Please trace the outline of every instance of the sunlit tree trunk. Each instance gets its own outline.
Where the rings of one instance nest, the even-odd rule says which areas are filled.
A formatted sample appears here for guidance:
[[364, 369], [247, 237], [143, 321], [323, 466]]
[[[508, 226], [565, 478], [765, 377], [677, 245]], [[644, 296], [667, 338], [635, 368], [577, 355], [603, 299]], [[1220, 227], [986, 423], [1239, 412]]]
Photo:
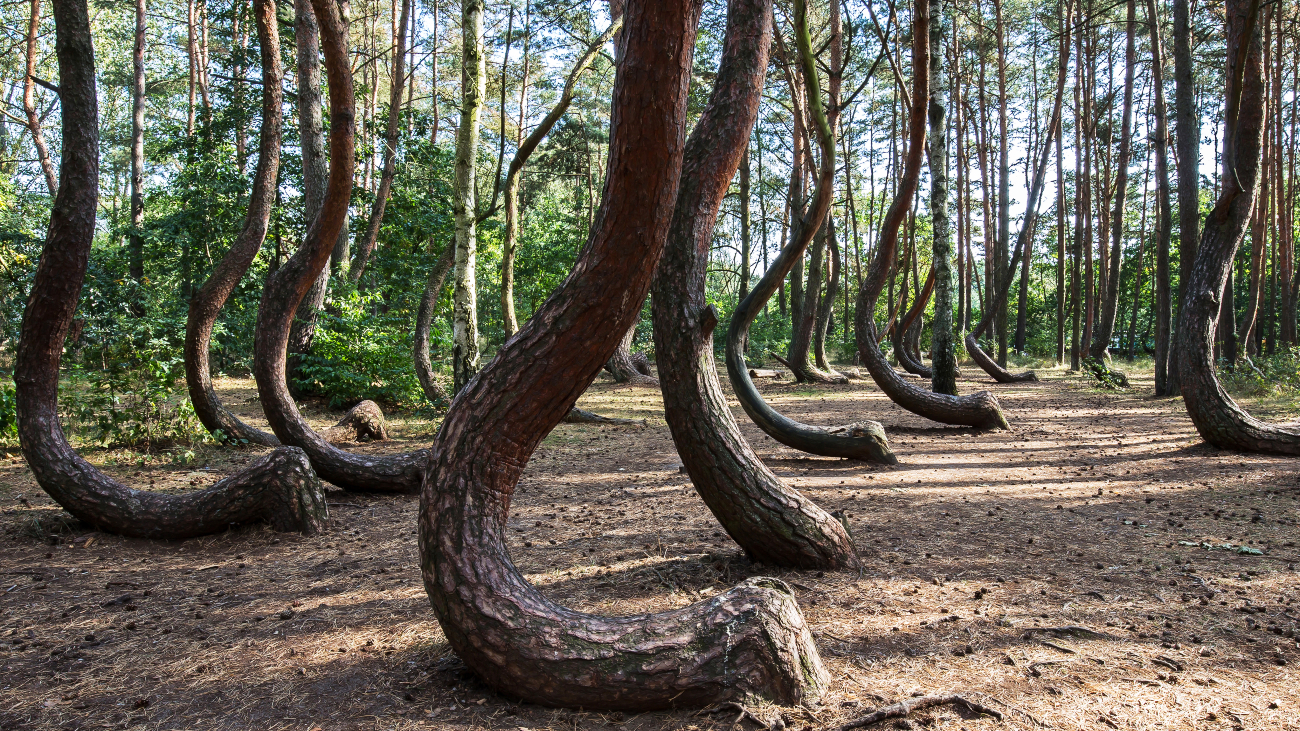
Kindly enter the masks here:
[[[142, 285], [144, 274], [143, 200], [144, 168], [145, 71], [144, 58], [146, 35], [146, 0], [135, 0], [135, 27], [132, 60], [133, 66], [131, 139], [130, 144], [131, 176], [130, 220], [131, 229], [128, 246], [128, 274], [138, 285]], [[132, 306], [138, 315], [143, 312], [143, 293]]]
[[57, 193], [58, 185], [55, 165], [45, 139], [40, 116], [35, 104], [35, 77], [39, 39], [41, 0], [31, 0], [30, 12], [26, 40], [25, 67], [26, 71], [23, 82], [23, 93], [22, 100], [28, 131], [32, 138], [50, 197], [53, 198]]
[[460, 124], [457, 133], [453, 205], [456, 247], [453, 310], [453, 390], [458, 393], [477, 372], [480, 366], [478, 339], [476, 267], [477, 256], [476, 187], [475, 163], [479, 134], [479, 123], [486, 83], [485, 58], [483, 48], [483, 0], [462, 0], [462, 91]]
[[948, 213], [947, 82], [945, 64], [949, 20], [941, 0], [930, 0], [929, 36], [931, 57], [929, 99], [929, 155], [931, 175], [930, 209], [932, 220], [932, 237], [935, 314], [932, 326], [932, 391], [957, 396], [957, 361], [953, 319], [953, 289], [955, 285], [952, 266], [952, 245]]

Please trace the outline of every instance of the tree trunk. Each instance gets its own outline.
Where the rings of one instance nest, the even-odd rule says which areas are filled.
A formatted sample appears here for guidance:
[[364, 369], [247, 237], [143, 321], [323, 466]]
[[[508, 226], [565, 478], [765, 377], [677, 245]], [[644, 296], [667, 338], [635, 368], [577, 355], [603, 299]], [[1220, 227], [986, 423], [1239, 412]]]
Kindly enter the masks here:
[[40, 14], [40, 0], [32, 0], [26, 40], [26, 71], [23, 84], [23, 107], [27, 122], [27, 127], [36, 149], [49, 194], [52, 200], [56, 195], [58, 190], [57, 173], [42, 130], [41, 118], [35, 104], [35, 75], [39, 38]]
[[[1010, 243], [1010, 178], [1008, 117], [1009, 95], [1007, 85], [1007, 58], [1003, 0], [992, 0], [995, 13], [999, 104], [998, 111], [999, 137], [998, 190], [998, 229], [996, 243], [994, 267], [994, 281], [998, 290], [1002, 289], [1014, 275], [1014, 268], [1009, 266], [1007, 260]], [[1003, 299], [996, 309], [994, 330], [997, 347], [997, 363], [1005, 369], [1008, 346], [1008, 303]]]
[[382, 172], [364, 236], [359, 244], [348, 276], [354, 284], [359, 282], [376, 244], [396, 170], [396, 149], [401, 128], [401, 110], [405, 80], [406, 30], [411, 10], [411, 0], [402, 0], [400, 19], [394, 43], [395, 47], [390, 80], [390, 102], [384, 141]]
[[652, 299], [656, 345], [664, 375], [665, 415], [684, 465], [698, 492], [722, 525], [752, 560], [786, 567], [835, 568], [858, 565], [853, 543], [840, 522], [774, 476], [747, 444], [733, 417], [713, 364], [712, 331], [717, 322], [717, 311], [707, 303], [705, 283], [715, 219], [736, 168], [743, 164], [747, 138], [757, 116], [772, 33], [771, 0], [731, 0], [727, 43], [709, 103], [687, 142], [680, 185], [665, 252], [655, 276]]
[[847, 378], [832, 369], [826, 356], [826, 341], [831, 318], [834, 310], [835, 300], [840, 288], [841, 271], [840, 250], [837, 240], [834, 216], [828, 215], [826, 221], [826, 245], [830, 255], [826, 259], [829, 274], [825, 290], [818, 307], [814, 334], [813, 351], [815, 367], [825, 373], [835, 382], [847, 383]]
[[[878, 344], [875, 323], [875, 307], [889, 275], [890, 266], [897, 256], [899, 229], [909, 210], [916, 191], [924, 152], [927, 119], [918, 111], [909, 118], [909, 145], [904, 168], [894, 198], [882, 223], [875, 254], [855, 305], [856, 338], [860, 356], [879, 387], [896, 403], [909, 411], [939, 422], [987, 428], [1009, 428], [996, 398], [986, 390], [958, 398], [928, 391], [905, 381], [888, 363]], [[913, 21], [913, 99], [928, 99], [928, 43], [929, 11], [928, 0], [916, 0]]]
[[741, 245], [741, 255], [740, 270], [738, 280], [738, 302], [748, 295], [751, 266], [750, 196], [750, 169], [747, 145], [739, 169], [740, 223]]
[[[265, 38], [259, 25], [262, 77], [262, 101], [259, 152], [243, 228], [231, 247], [190, 301], [185, 331], [184, 355], [188, 393], [196, 415], [207, 429], [220, 440], [238, 444], [248, 443], [274, 447], [281, 444], [274, 435], [247, 425], [222, 405], [212, 385], [209, 357], [209, 347], [214, 326], [226, 301], [257, 255], [264, 241], [276, 195], [280, 155], [282, 119], [282, 73], [277, 31]], [[304, 160], [308, 146], [304, 144]]]
[[[99, 179], [99, 137], [94, 56], [87, 5], [83, 0], [58, 0], [53, 4], [58, 48], [63, 149], [60, 176], [62, 180], [51, 216], [46, 242], [34, 279], [23, 320], [15, 367], [17, 419], [22, 450], [37, 482], [51, 497], [81, 521], [107, 531], [135, 537], [176, 539], [227, 531], [232, 524], [266, 521], [275, 529], [315, 533], [326, 526], [329, 513], [321, 487], [300, 449], [282, 448], [207, 489], [174, 496], [134, 490], [107, 477], [74, 452], [62, 431], [57, 406], [59, 363], [85, 277], [95, 229]], [[256, 0], [259, 30], [267, 47], [278, 48], [272, 3]]]
[[931, 181], [930, 207], [932, 222], [932, 275], [935, 301], [935, 318], [932, 324], [931, 356], [932, 388], [933, 392], [957, 396], [957, 362], [953, 317], [953, 289], [955, 285], [952, 263], [953, 256], [948, 207], [948, 132], [946, 114], [948, 80], [945, 76], [944, 62], [947, 48], [946, 37], [949, 23], [941, 0], [930, 0], [929, 38], [931, 55], [928, 109]]
[[933, 379], [933, 371], [912, 354], [910, 344], [913, 331], [927, 306], [935, 288], [936, 280], [935, 268], [932, 266], [928, 274], [924, 285], [905, 314], [900, 317], [892, 331], [892, 343], [898, 363], [907, 372], [929, 379]]
[[[138, 287], [143, 287], [144, 263], [143, 213], [145, 89], [145, 71], [144, 58], [146, 30], [146, 0], [135, 0], [135, 28], [133, 54], [132, 116], [130, 149], [131, 169], [131, 192], [130, 205], [131, 227], [128, 246], [128, 274]], [[143, 292], [138, 290], [131, 307], [137, 316], [143, 314]]]
[[438, 405], [450, 401], [449, 395], [435, 377], [430, 356], [430, 330], [435, 310], [442, 291], [446, 276], [454, 263], [455, 244], [447, 244], [430, 271], [417, 313], [413, 340], [414, 342], [413, 355], [416, 374], [426, 398], [433, 404]]
[[477, 319], [476, 263], [477, 259], [476, 184], [475, 164], [479, 133], [479, 124], [486, 84], [485, 58], [483, 48], [483, 0], [462, 0], [462, 92], [460, 124], [457, 135], [453, 205], [456, 247], [453, 311], [453, 389], [457, 394], [478, 371], [480, 366]]
[[568, 76], [560, 99], [538, 126], [520, 144], [509, 166], [505, 183], [505, 234], [502, 253], [501, 293], [505, 335], [508, 340], [518, 329], [513, 296], [514, 264], [518, 243], [519, 215], [519, 190], [524, 166], [531, 155], [554, 126], [563, 116], [571, 104], [577, 80], [621, 26], [622, 19], [613, 20], [606, 30], [587, 50], [574, 65]]
[[1220, 194], [1204, 225], [1186, 301], [1179, 315], [1179, 329], [1184, 335], [1178, 355], [1183, 398], [1193, 423], [1205, 441], [1220, 448], [1300, 456], [1300, 428], [1275, 426], [1256, 420], [1239, 408], [1218, 382], [1212, 357], [1214, 323], [1220, 308], [1219, 298], [1256, 202], [1264, 138], [1266, 94], [1258, 26], [1267, 21], [1256, 0], [1226, 0], [1227, 25], [1224, 162]]
[[489, 685], [527, 702], [592, 709], [645, 710], [756, 696], [789, 705], [818, 697], [830, 680], [791, 593], [779, 580], [752, 580], [711, 600], [666, 613], [613, 618], [582, 614], [556, 604], [530, 585], [510, 561], [503, 541], [510, 500], [528, 457], [595, 377], [637, 315], [666, 236], [681, 168], [687, 92], [698, 6], [691, 2], [642, 2], [629, 1], [613, 93], [610, 156], [605, 196], [589, 242], [572, 275], [454, 402], [436, 438], [421, 499], [420, 541], [424, 583], [448, 641], [466, 665]]
[[660, 381], [650, 370], [643, 354], [632, 352], [631, 347], [640, 317], [626, 332], [604, 367], [614, 378], [617, 383], [630, 386], [653, 388], [660, 388]]
[[807, 99], [822, 156], [816, 187], [806, 212], [798, 199], [796, 181], [792, 179], [791, 238], [769, 269], [733, 313], [726, 340], [725, 360], [731, 385], [741, 406], [755, 423], [774, 439], [790, 447], [815, 454], [892, 463], [897, 460], [888, 448], [882, 427], [877, 422], [863, 422], [832, 428], [805, 425], [778, 413], [767, 404], [754, 386], [744, 359], [744, 347], [750, 326], [769, 298], [777, 291], [809, 245], [829, 210], [834, 186], [835, 154], [832, 126], [823, 109], [818, 75], [803, 2], [798, 2], [795, 32], [801, 69], [807, 91]]
[[322, 269], [326, 267], [346, 218], [355, 165], [355, 102], [346, 40], [347, 31], [334, 0], [312, 0], [320, 33], [330, 98], [329, 177], [321, 212], [309, 227], [298, 250], [267, 279], [260, 302], [254, 344], [254, 372], [263, 409], [272, 428], [281, 442], [303, 448], [320, 477], [344, 489], [383, 492], [413, 492], [420, 486], [420, 467], [429, 459], [427, 449], [403, 455], [353, 455], [330, 445], [303, 420], [285, 384], [286, 346], [293, 315]]
[[[1180, 288], [1178, 300], [1180, 309], [1186, 296], [1186, 284], [1190, 279], [1192, 267], [1196, 257], [1200, 220], [1199, 172], [1200, 166], [1201, 123], [1196, 97], [1189, 0], [1173, 0], [1173, 57], [1174, 63], [1179, 223]], [[1176, 357], [1167, 352], [1165, 359], [1157, 363], [1158, 371], [1165, 371], [1167, 380], [1166, 389], [1157, 388], [1157, 396], [1180, 392], [1179, 375], [1176, 366]], [[1179, 348], [1180, 334], [1174, 333], [1168, 349], [1176, 353]], [[1157, 318], [1163, 318], [1165, 331], [1169, 329], [1170, 311], [1160, 310]]]

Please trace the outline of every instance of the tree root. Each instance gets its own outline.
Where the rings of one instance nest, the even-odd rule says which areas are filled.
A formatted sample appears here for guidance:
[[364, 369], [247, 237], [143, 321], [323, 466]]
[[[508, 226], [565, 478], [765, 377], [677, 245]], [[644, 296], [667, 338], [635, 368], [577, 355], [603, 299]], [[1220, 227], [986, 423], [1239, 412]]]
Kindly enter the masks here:
[[847, 731], [864, 727], [887, 720], [904, 718], [916, 711], [942, 705], [960, 705], [972, 712], [990, 716], [999, 721], [1004, 720], [1004, 714], [998, 710], [955, 694], [934, 695], [913, 697], [892, 705], [880, 708], [864, 716], [839, 727], [839, 731]]
[[646, 419], [630, 419], [607, 417], [573, 407], [563, 419], [563, 423], [589, 424], [612, 425], [647, 426]]
[[1100, 359], [1088, 358], [1083, 361], [1085, 368], [1097, 381], [1102, 387], [1114, 390], [1129, 389], [1130, 385], [1126, 375], [1122, 372], [1111, 368]]

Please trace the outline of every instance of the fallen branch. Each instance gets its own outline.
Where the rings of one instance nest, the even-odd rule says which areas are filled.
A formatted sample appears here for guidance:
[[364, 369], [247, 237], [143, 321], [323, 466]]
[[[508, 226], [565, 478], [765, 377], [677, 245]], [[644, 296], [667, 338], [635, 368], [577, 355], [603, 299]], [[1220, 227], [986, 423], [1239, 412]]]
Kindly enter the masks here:
[[1118, 641], [1122, 638], [1092, 630], [1086, 627], [1073, 625], [1071, 626], [1047, 627], [1035, 627], [1028, 630], [1022, 635], [1022, 639], [1031, 639], [1035, 633], [1045, 633], [1060, 637], [1073, 637], [1079, 639]]
[[627, 425], [646, 426], [647, 422], [643, 419], [630, 419], [607, 417], [583, 410], [573, 406], [563, 419], [564, 423], [616, 425]]
[[937, 706], [953, 704], [962, 706], [971, 712], [990, 716], [999, 721], [1004, 719], [1002, 712], [956, 694], [933, 695], [913, 697], [892, 705], [880, 708], [860, 718], [839, 727], [839, 731], [847, 731], [864, 727], [887, 720], [905, 718], [913, 712]]

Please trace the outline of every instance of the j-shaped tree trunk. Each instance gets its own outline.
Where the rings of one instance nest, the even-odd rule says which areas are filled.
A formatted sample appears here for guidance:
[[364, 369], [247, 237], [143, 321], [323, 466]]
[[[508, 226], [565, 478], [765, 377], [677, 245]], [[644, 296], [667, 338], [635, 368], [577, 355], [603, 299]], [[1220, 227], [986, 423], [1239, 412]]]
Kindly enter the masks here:
[[677, 200], [663, 257], [655, 276], [652, 300], [656, 350], [663, 375], [665, 414], [682, 462], [700, 495], [727, 531], [753, 560], [787, 567], [832, 568], [858, 565], [853, 543], [841, 523], [771, 474], [742, 436], [729, 408], [714, 366], [712, 332], [718, 321], [716, 311], [706, 300], [705, 281], [715, 221], [724, 196], [741, 161], [760, 103], [772, 32], [772, 0], [731, 0], [724, 52], [709, 103], [687, 142]]
[[617, 383], [633, 386], [659, 388], [660, 382], [650, 369], [648, 361], [643, 354], [632, 352], [631, 347], [639, 318], [624, 334], [614, 353], [608, 360], [605, 366]]
[[830, 375], [835, 382], [846, 383], [848, 378], [837, 372], [830, 366], [826, 352], [826, 343], [836, 297], [840, 289], [841, 275], [841, 256], [836, 234], [834, 215], [828, 215], [826, 223], [827, 230], [826, 239], [829, 254], [826, 258], [829, 272], [826, 288], [818, 308], [813, 347], [814, 363], [818, 369]]
[[[927, 119], [917, 108], [909, 118], [909, 141], [903, 171], [893, 200], [882, 222], [875, 253], [855, 306], [856, 339], [860, 356], [879, 387], [897, 404], [908, 410], [941, 423], [973, 426], [979, 428], [1009, 428], [997, 400], [990, 392], [984, 391], [960, 397], [932, 392], [909, 382], [890, 366], [879, 345], [875, 322], [876, 303], [889, 277], [891, 265], [897, 257], [899, 230], [908, 213], [916, 190], [924, 155]], [[913, 83], [912, 99], [928, 99], [928, 38], [929, 9], [928, 0], [915, 0], [912, 31]]]
[[359, 283], [369, 258], [375, 248], [396, 172], [396, 149], [401, 128], [403, 91], [406, 85], [405, 60], [407, 44], [406, 31], [411, 10], [411, 0], [403, 0], [401, 5], [400, 20], [398, 25], [391, 73], [389, 112], [385, 131], [382, 172], [365, 233], [358, 246], [349, 275], [352, 282]]
[[905, 371], [926, 378], [933, 378], [933, 371], [913, 355], [910, 342], [915, 328], [917, 328], [922, 315], [930, 300], [936, 286], [936, 273], [933, 265], [921, 290], [904, 316], [900, 318], [890, 335], [896, 358]]
[[505, 234], [502, 250], [501, 279], [501, 301], [506, 339], [518, 331], [518, 322], [515, 312], [513, 291], [514, 265], [518, 244], [519, 216], [519, 191], [524, 166], [532, 154], [558, 121], [562, 118], [571, 104], [578, 79], [622, 25], [622, 18], [614, 19], [606, 30], [577, 61], [568, 76], [559, 100], [546, 116], [520, 144], [508, 168], [505, 184]]
[[431, 361], [430, 348], [430, 332], [435, 309], [449, 271], [454, 263], [454, 243], [448, 243], [430, 271], [417, 313], [414, 332], [413, 360], [416, 373], [426, 398], [433, 404], [442, 404], [450, 400], [446, 391], [435, 377]]
[[[321, 487], [301, 450], [283, 447], [208, 489], [174, 496], [135, 490], [108, 478], [74, 452], [67, 441], [58, 417], [58, 378], [61, 355], [85, 277], [95, 226], [99, 179], [99, 140], [94, 54], [86, 0], [54, 0], [54, 10], [62, 111], [61, 183], [51, 215], [46, 243], [35, 275], [23, 320], [15, 367], [18, 428], [23, 453], [38, 483], [52, 498], [80, 520], [110, 532], [137, 537], [176, 539], [225, 531], [232, 525], [263, 521], [278, 529], [314, 533], [325, 526], [329, 514]], [[273, 1], [256, 0], [255, 11], [263, 46], [278, 49]]]
[[1220, 194], [1204, 223], [1185, 303], [1179, 313], [1180, 348], [1177, 354], [1182, 392], [1188, 412], [1199, 433], [1207, 442], [1220, 448], [1300, 456], [1300, 427], [1269, 425], [1251, 417], [1235, 403], [1218, 381], [1213, 360], [1213, 341], [1220, 300], [1231, 265], [1250, 220], [1258, 192], [1265, 128], [1266, 84], [1259, 31], [1263, 21], [1258, 0], [1226, 0], [1227, 33], [1224, 155]]
[[792, 210], [793, 229], [791, 239], [747, 297], [741, 301], [734, 312], [727, 334], [725, 359], [731, 385], [743, 409], [761, 429], [778, 441], [791, 447], [815, 454], [890, 463], [896, 462], [879, 422], [866, 421], [830, 428], [802, 424], [777, 412], [764, 400], [755, 387], [744, 359], [744, 346], [753, 321], [803, 255], [829, 210], [833, 191], [835, 156], [832, 128], [822, 106], [820, 88], [804, 2], [795, 2], [795, 32], [801, 68], [806, 86], [808, 103], [822, 157], [817, 183], [810, 205], [801, 219], [797, 210]]
[[[1031, 238], [1038, 213], [1038, 205], [1045, 183], [1046, 173], [1055, 136], [1061, 134], [1063, 104], [1069, 61], [1069, 36], [1064, 31], [1061, 35], [1055, 97], [1052, 116], [1042, 142], [1031, 183], [1024, 218], [1007, 272], [1013, 272], [1032, 244]], [[1009, 383], [1037, 381], [1037, 375], [1030, 371], [1016, 375], [1008, 371], [981, 349], [978, 341], [994, 322], [994, 315], [1000, 311], [1008, 298], [1011, 286], [1010, 276], [1000, 283], [997, 291], [990, 294], [991, 305], [982, 317], [981, 321], [964, 339], [966, 349], [974, 361], [987, 373], [1000, 383]], [[1068, 8], [1063, 17], [1070, 17]]]
[[450, 645], [468, 667], [493, 688], [528, 702], [589, 709], [646, 710], [757, 696], [787, 705], [817, 698], [830, 680], [789, 588], [774, 579], [754, 579], [701, 603], [659, 614], [611, 617], [583, 614], [557, 604], [528, 583], [509, 558], [504, 541], [511, 497], [530, 455], [592, 382], [638, 313], [667, 234], [682, 163], [687, 92], [699, 5], [697, 0], [628, 1], [612, 100], [610, 156], [605, 194], [587, 245], [568, 279], [455, 399], [436, 438], [420, 499], [420, 546], [425, 587]]
[[354, 126], [355, 106], [346, 29], [334, 0], [312, 0], [320, 32], [330, 100], [329, 176], [322, 210], [306, 231], [302, 244], [290, 259], [267, 279], [259, 307], [254, 346], [254, 372], [263, 409], [274, 432], [281, 442], [303, 448], [320, 477], [344, 489], [383, 492], [414, 492], [420, 487], [420, 468], [428, 459], [427, 449], [401, 455], [370, 456], [353, 454], [332, 446], [304, 421], [288, 391], [285, 376], [286, 347], [294, 313], [333, 253], [334, 244], [345, 221], [354, 173]]
[[280, 52], [277, 33], [259, 40], [262, 62], [262, 113], [258, 158], [243, 228], [234, 243], [190, 301], [185, 332], [184, 355], [188, 391], [195, 413], [208, 430], [222, 440], [237, 444], [248, 443], [274, 447], [281, 444], [275, 436], [246, 424], [222, 405], [212, 385], [209, 357], [210, 341], [216, 321], [227, 299], [257, 255], [264, 241], [275, 199], [281, 145], [282, 107]]

